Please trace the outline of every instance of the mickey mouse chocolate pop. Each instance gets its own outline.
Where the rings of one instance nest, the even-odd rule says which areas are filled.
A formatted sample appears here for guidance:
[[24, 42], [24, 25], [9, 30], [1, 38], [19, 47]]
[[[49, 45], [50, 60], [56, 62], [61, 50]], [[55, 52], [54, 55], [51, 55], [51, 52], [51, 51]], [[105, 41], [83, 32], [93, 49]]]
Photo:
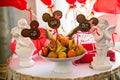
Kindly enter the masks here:
[[71, 36], [77, 33], [77, 31], [85, 32], [87, 32], [93, 27], [91, 26], [96, 26], [98, 23], [98, 19], [94, 17], [93, 16], [90, 20], [86, 19], [86, 17], [82, 14], [78, 14], [80, 15], [77, 15], [76, 19], [79, 24], [78, 26], [71, 31], [70, 32], [67, 36], [69, 37], [73, 37]]
[[48, 22], [49, 27], [53, 28], [51, 29], [55, 29], [59, 28], [60, 24], [60, 20], [62, 16], [62, 12], [58, 10], [54, 12], [52, 16], [48, 13], [44, 13], [42, 17], [42, 18], [44, 22]]
[[36, 20], [34, 20], [30, 23], [30, 27], [32, 28], [28, 29], [23, 29], [21, 33], [22, 36], [25, 37], [29, 37], [34, 40], [38, 39], [40, 36], [40, 32], [38, 28], [39, 24]]

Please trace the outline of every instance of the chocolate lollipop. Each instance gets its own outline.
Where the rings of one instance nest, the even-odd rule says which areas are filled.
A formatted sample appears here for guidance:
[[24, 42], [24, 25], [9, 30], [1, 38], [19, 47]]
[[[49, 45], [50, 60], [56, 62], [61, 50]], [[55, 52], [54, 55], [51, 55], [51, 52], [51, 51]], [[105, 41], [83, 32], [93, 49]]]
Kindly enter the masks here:
[[56, 42], [57, 44], [58, 36], [58, 29], [60, 25], [60, 20], [62, 16], [62, 12], [58, 10], [54, 12], [52, 16], [48, 13], [44, 13], [42, 17], [42, 18], [44, 22], [48, 22], [49, 27], [56, 30], [55, 31], [54, 33], [56, 33]]
[[55, 29], [59, 28], [60, 24], [60, 19], [62, 16], [62, 12], [58, 10], [54, 12], [52, 16], [48, 13], [44, 13], [42, 17], [42, 18], [44, 22], [48, 22], [49, 27], [53, 28], [51, 29]]
[[76, 19], [79, 24], [78, 26], [80, 31], [85, 32], [89, 31], [90, 30], [92, 26], [94, 26], [98, 24], [98, 19], [94, 17], [89, 20], [87, 20], [83, 14], [78, 14], [80, 15], [77, 15]]
[[66, 35], [71, 38], [71, 37], [79, 31], [84, 32], [88, 32], [91, 28], [92, 26], [96, 26], [98, 23], [99, 22], [97, 18], [93, 17], [89, 20], [87, 20], [85, 16], [82, 14], [78, 14], [80, 15], [77, 15], [76, 19], [79, 24], [78, 26], [71, 31], [69, 31], [71, 32]]
[[25, 37], [29, 37], [34, 40], [38, 39], [40, 36], [40, 32], [38, 28], [39, 24], [36, 20], [33, 20], [30, 24], [30, 29], [23, 29], [21, 33], [22, 36]]

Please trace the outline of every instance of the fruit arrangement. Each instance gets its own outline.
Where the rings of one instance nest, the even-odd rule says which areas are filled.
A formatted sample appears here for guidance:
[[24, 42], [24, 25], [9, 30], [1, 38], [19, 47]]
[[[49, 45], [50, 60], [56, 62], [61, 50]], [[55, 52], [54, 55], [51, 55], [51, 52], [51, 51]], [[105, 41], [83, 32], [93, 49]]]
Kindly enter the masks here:
[[86, 50], [81, 46], [83, 45], [77, 44], [75, 43], [74, 39], [69, 39], [69, 37], [64, 36], [60, 34], [58, 36], [57, 42], [54, 38], [50, 39], [50, 43], [42, 48], [42, 52], [41, 55], [45, 57], [52, 58], [69, 58], [79, 56], [85, 53]]

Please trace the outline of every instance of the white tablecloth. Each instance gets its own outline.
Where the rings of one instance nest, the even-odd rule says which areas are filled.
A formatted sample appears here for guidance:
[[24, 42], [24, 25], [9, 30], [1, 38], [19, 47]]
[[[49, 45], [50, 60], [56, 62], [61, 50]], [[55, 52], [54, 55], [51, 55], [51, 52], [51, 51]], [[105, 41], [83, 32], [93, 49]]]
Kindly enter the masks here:
[[65, 80], [96, 80], [97, 77], [97, 80], [120, 80], [120, 54], [119, 52], [115, 52], [116, 57], [116, 61], [112, 63], [114, 64], [113, 65], [111, 69], [107, 70], [100, 71], [94, 70], [90, 68], [88, 63], [83, 63], [79, 64], [73, 68], [73, 72], [69, 73], [61, 74], [63, 73], [57, 73], [53, 72], [54, 64], [54, 62], [52, 62], [45, 60], [41, 58], [37, 55], [34, 56], [33, 59], [35, 61], [35, 65], [31, 67], [27, 68], [23, 68], [19, 66], [19, 58], [15, 55], [14, 55], [12, 60], [10, 64], [8, 69], [8, 73], [7, 80], [13, 80], [11, 79], [16, 80], [40, 80], [38, 79], [43, 80], [43, 79], [48, 80], [62, 80], [60, 79]]

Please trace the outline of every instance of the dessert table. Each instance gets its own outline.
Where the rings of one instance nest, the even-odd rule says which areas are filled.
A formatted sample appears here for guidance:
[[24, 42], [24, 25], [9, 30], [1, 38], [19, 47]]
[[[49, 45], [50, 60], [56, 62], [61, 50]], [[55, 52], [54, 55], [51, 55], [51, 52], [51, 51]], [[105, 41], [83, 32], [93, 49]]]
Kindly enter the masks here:
[[119, 51], [114, 50], [115, 52], [116, 60], [113, 64], [112, 68], [108, 70], [104, 70], [100, 71], [98, 70], [94, 70], [89, 67], [90, 64], [88, 63], [82, 63], [75, 65], [74, 66], [73, 71], [69, 73], [57, 73], [53, 71], [54, 65], [55, 65], [54, 62], [52, 62], [42, 59], [40, 56], [36, 55], [33, 56], [33, 59], [35, 62], [34, 66], [27, 68], [23, 68], [18, 65], [19, 61], [18, 57], [15, 55], [13, 55], [13, 57], [8, 68], [7, 73], [7, 80], [120, 80], [120, 55]]

